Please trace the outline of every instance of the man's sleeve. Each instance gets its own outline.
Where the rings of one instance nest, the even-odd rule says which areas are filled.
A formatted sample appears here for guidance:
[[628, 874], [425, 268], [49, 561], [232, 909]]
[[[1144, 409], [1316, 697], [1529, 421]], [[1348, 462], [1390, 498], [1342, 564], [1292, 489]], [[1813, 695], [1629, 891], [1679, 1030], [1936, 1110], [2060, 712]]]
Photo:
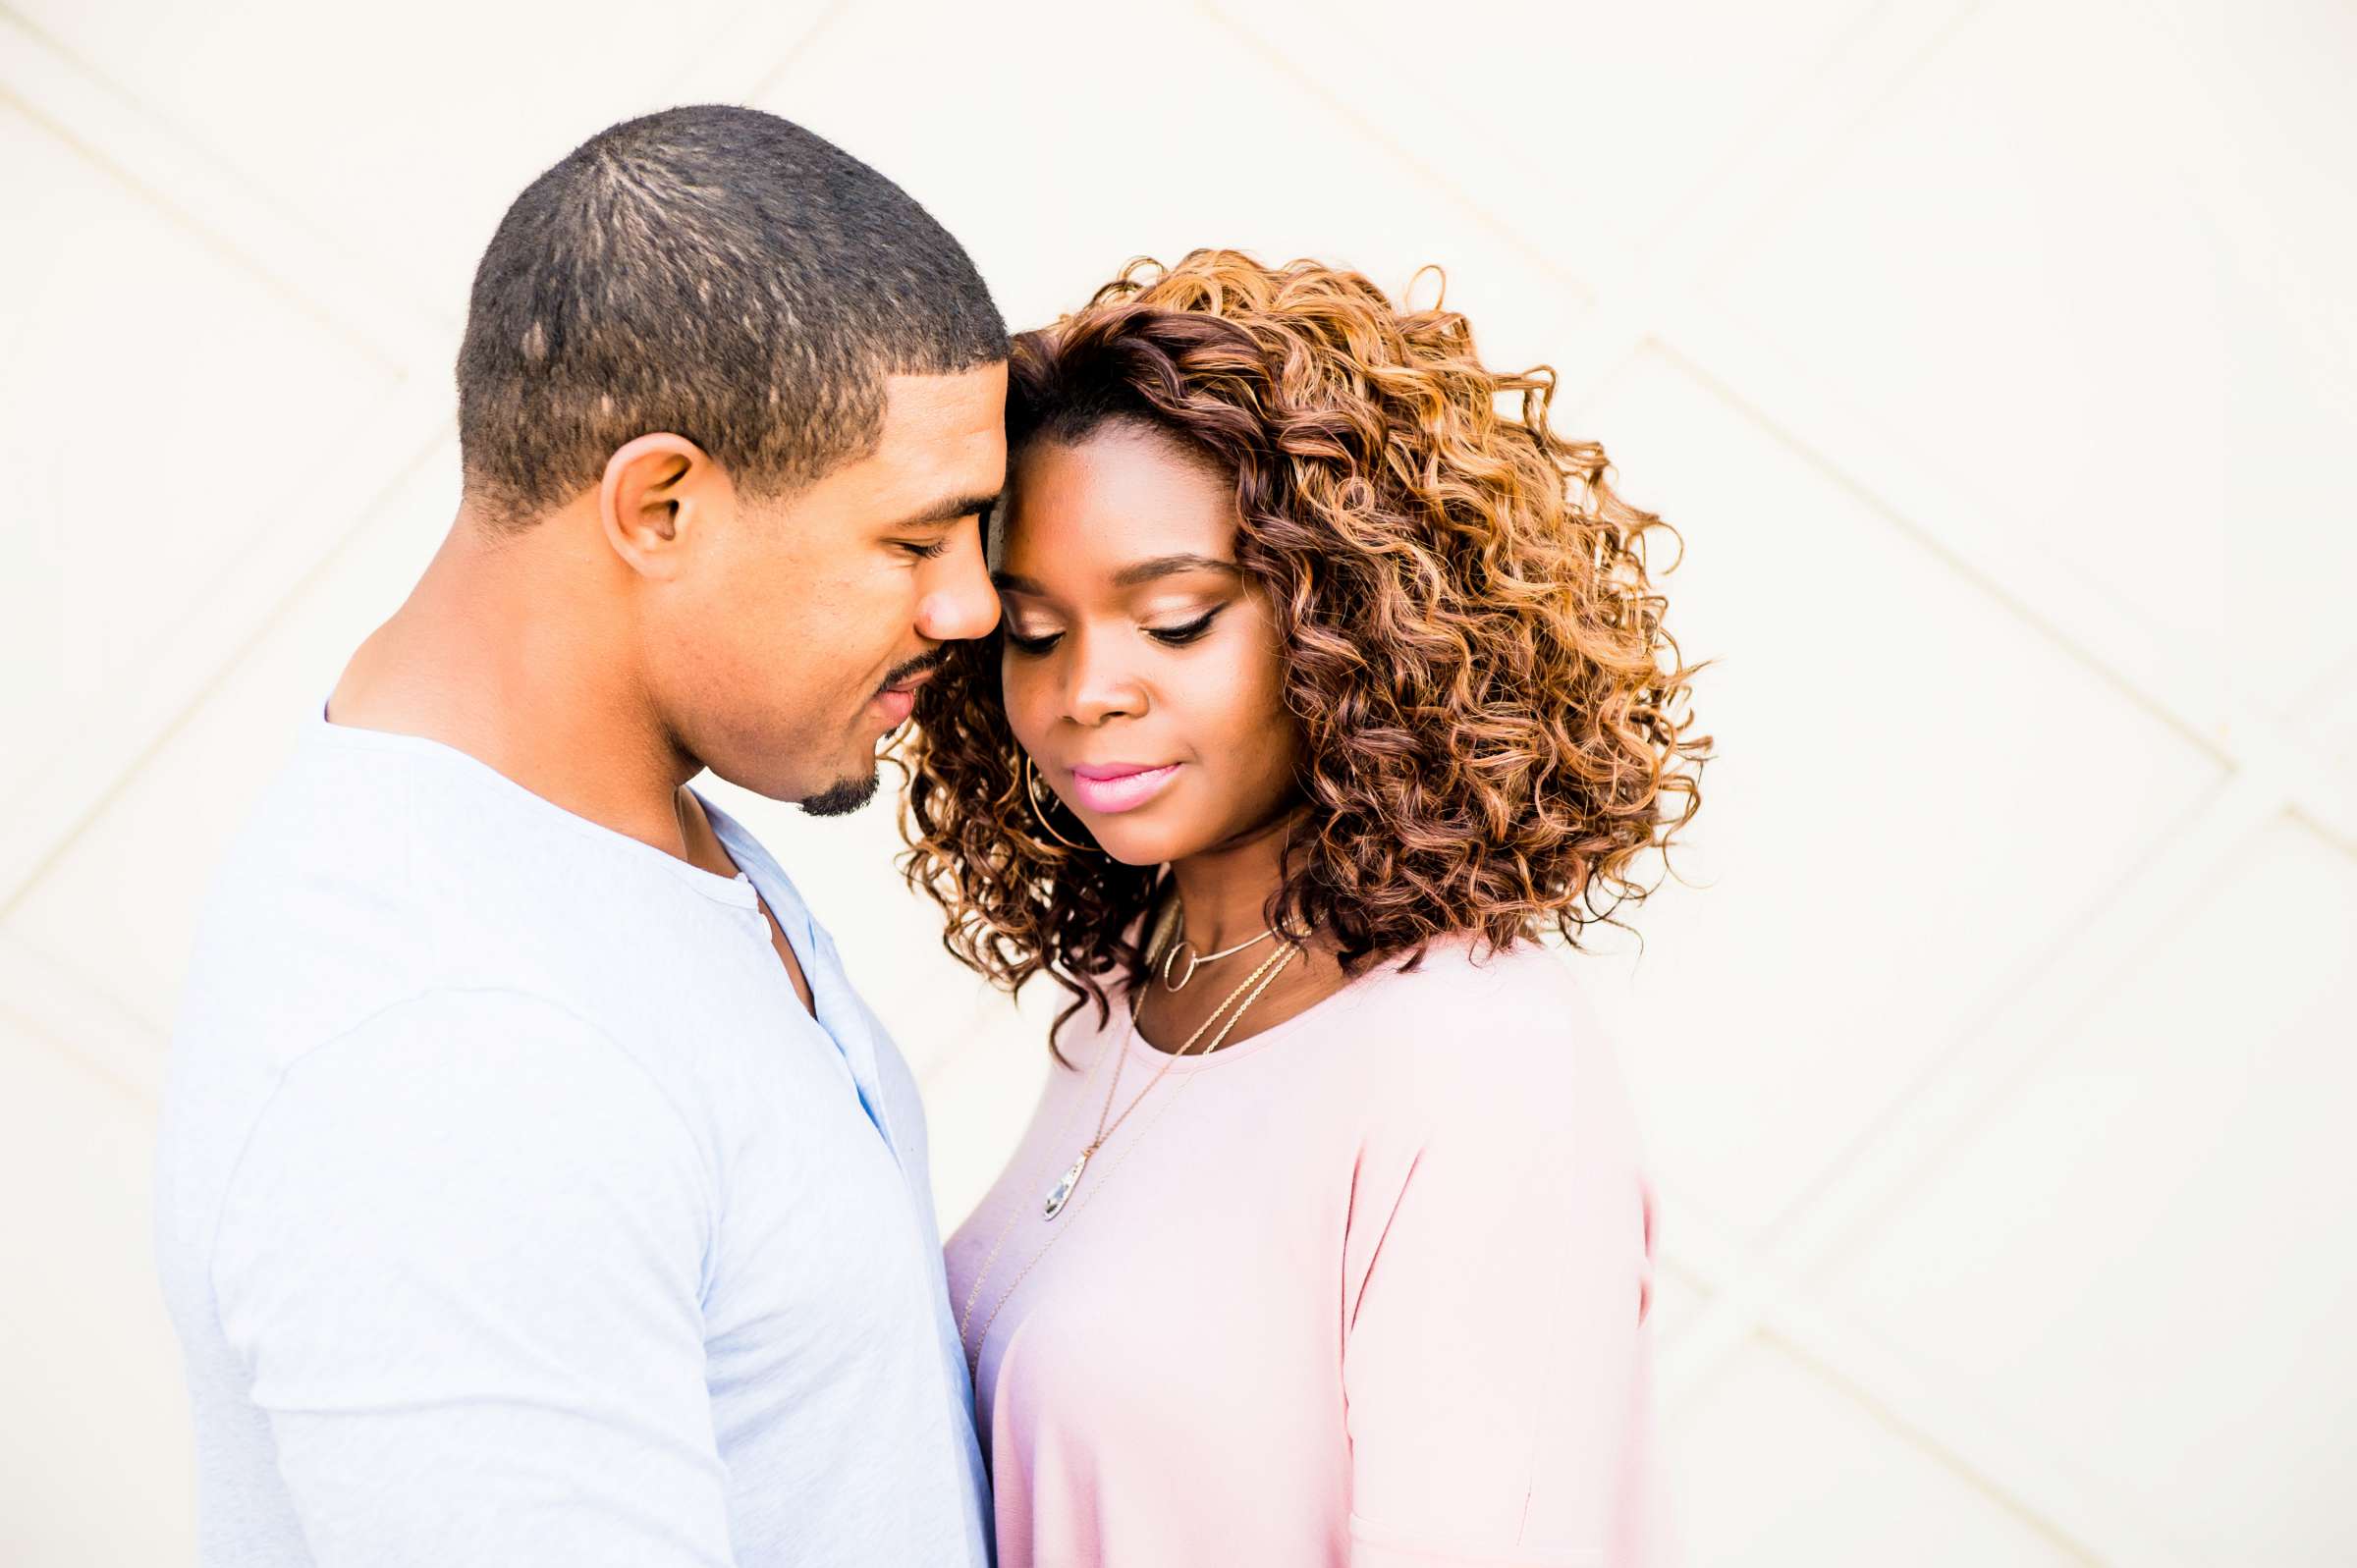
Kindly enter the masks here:
[[713, 1174], [678, 1110], [653, 1079], [602, 1032], [554, 1004], [510, 992], [435, 993], [394, 1007], [293, 1064], [239, 1160], [213, 1248], [212, 1278], [223, 1328], [247, 1370], [312, 1554], [322, 1568], [704, 1567], [732, 1562], [725, 1493], [707, 1396], [700, 1301], [716, 1211]]

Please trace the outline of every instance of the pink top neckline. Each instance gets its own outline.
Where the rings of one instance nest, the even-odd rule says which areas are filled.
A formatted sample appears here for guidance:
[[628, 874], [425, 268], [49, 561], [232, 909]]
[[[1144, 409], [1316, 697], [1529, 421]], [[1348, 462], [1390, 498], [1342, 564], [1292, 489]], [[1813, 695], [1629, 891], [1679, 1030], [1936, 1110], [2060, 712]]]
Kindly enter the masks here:
[[[1134, 1058], [1158, 1067], [1167, 1062], [1172, 1073], [1195, 1073], [1220, 1062], [1251, 1055], [1292, 1035], [1317, 1028], [1336, 1014], [1355, 1008], [1370, 991], [1397, 972], [1393, 962], [1388, 960], [1292, 1016], [1212, 1053], [1179, 1057], [1153, 1045], [1137, 1028], [1125, 993], [1117, 1006], [1114, 1027], [1121, 1047]], [[1158, 983], [1149, 975], [1146, 985]]]

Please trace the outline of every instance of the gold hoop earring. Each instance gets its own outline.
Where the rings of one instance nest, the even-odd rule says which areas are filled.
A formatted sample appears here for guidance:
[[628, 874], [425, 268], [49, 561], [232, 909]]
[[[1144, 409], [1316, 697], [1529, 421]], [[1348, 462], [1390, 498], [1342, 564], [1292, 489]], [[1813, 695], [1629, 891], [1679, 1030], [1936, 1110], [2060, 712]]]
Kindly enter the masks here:
[[1049, 813], [1049, 807], [1040, 801], [1037, 772], [1031, 756], [1025, 751], [1022, 761], [1023, 786], [1025, 797], [1035, 816], [1048, 835], [1057, 841], [1076, 851], [1104, 854], [1100, 845], [1078, 843], [1068, 838], [1055, 828]]

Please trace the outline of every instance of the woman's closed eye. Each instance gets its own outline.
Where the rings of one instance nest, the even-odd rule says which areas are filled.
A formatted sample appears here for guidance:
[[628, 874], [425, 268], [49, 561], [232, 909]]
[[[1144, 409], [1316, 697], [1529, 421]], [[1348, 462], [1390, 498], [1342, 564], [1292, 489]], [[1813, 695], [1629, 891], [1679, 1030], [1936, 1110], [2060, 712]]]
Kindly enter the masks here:
[[1026, 635], [1011, 624], [1003, 624], [1003, 635], [1008, 646], [1014, 651], [1029, 656], [1044, 655], [1062, 638], [1062, 631], [1049, 631]]
[[1183, 646], [1193, 642], [1205, 635], [1220, 613], [1220, 608], [1215, 608], [1190, 621], [1174, 625], [1145, 627], [1148, 635], [1170, 646]]
[[[1174, 624], [1140, 627], [1146, 635], [1167, 646], [1182, 647], [1197, 641], [1206, 634], [1225, 606], [1207, 611], [1191, 620]], [[1041, 656], [1052, 650], [1063, 637], [1062, 630], [1046, 630], [1028, 633], [1012, 623], [1004, 626], [1004, 635], [1007, 645], [1015, 652], [1028, 656]]]

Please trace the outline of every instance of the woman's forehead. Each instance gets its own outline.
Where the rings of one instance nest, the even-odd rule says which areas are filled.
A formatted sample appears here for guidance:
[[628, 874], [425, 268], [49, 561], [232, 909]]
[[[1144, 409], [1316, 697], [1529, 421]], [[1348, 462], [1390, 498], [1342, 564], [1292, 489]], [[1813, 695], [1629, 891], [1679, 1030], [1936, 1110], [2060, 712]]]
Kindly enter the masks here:
[[1208, 564], [1231, 561], [1237, 519], [1232, 488], [1202, 464], [1173, 451], [1166, 440], [1108, 432], [1075, 444], [1033, 444], [1018, 457], [1002, 526], [993, 541], [994, 566], [1025, 577], [1122, 577], [1142, 565], [1192, 556]]

